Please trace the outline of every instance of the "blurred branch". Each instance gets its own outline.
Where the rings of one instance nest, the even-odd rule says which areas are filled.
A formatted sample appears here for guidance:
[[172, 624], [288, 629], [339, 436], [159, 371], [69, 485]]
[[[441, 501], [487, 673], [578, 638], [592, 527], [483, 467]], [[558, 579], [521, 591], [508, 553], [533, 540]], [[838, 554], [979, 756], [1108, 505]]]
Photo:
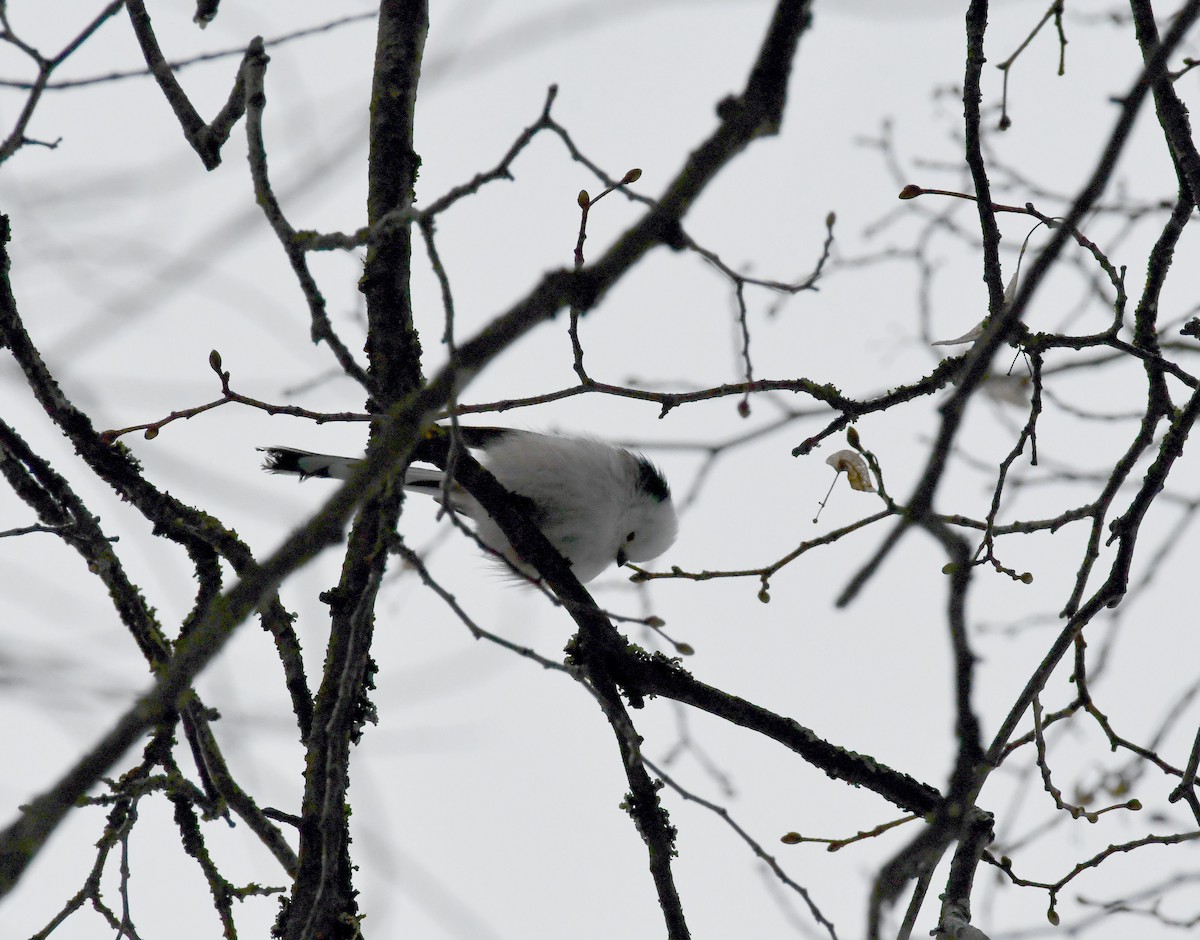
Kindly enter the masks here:
[[[265, 48], [274, 48], [295, 40], [327, 32], [348, 24], [377, 18], [377, 11], [372, 11], [339, 17], [320, 24], [280, 35], [264, 41]], [[114, 82], [130, 78], [143, 78], [154, 74], [150, 67], [132, 70], [116, 71], [91, 77], [47, 82], [44, 86], [45, 91], [61, 91]], [[242, 57], [245, 53], [244, 45], [231, 48], [168, 61], [165, 65], [173, 72], [181, 71], [191, 66], [234, 56]], [[28, 90], [35, 87], [35, 83], [0, 79], [0, 88], [10, 88]], [[124, 0], [115, 0], [110, 4], [111, 10], [109, 17], [124, 5]]]
[[0, 3], [0, 40], [14, 46], [35, 62], [38, 69], [37, 78], [28, 87], [29, 93], [9, 135], [0, 144], [0, 163], [4, 162], [24, 145], [38, 142], [26, 138], [25, 132], [43, 93], [49, 85], [49, 80], [54, 71], [76, 51], [110, 18], [120, 10], [125, 0], [111, 0], [87, 25], [54, 56], [47, 58], [16, 35], [9, 24], [5, 3]]

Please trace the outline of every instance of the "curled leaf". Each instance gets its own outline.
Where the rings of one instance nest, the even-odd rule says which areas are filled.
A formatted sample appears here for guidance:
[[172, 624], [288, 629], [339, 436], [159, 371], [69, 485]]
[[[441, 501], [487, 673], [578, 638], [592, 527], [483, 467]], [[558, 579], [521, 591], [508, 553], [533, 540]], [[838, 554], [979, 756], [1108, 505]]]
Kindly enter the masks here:
[[1011, 277], [1004, 294], [1004, 304], [1006, 308], [1011, 305], [1015, 297], [1017, 290], [1019, 270], [1019, 264], [1018, 267]]
[[[930, 345], [941, 346], [962, 345], [972, 343], [982, 335], [986, 325], [987, 319], [985, 318], [968, 332], [956, 338], [938, 341], [932, 341]], [[1003, 300], [1005, 308], [1011, 305], [1017, 292], [1019, 268], [1012, 275], [1006, 287]]]
[[956, 338], [938, 341], [932, 341], [930, 345], [937, 346], [944, 346], [963, 345], [972, 343], [978, 339], [982, 334], [984, 330], [986, 321], [981, 321], [968, 332]]
[[852, 489], [863, 492], [874, 492], [875, 489], [871, 480], [868, 466], [863, 457], [851, 450], [845, 449], [833, 453], [826, 459], [826, 463], [835, 469], [839, 473], [845, 472], [849, 483]]

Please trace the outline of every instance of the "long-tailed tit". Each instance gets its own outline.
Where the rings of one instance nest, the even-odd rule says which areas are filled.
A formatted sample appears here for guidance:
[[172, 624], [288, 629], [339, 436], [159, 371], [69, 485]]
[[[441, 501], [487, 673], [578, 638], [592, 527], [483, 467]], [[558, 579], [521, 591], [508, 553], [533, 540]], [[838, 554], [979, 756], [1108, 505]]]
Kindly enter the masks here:
[[[600, 441], [501, 428], [459, 427], [460, 442], [481, 453], [481, 462], [505, 489], [524, 500], [529, 517], [565, 559], [581, 583], [592, 580], [610, 565], [654, 559], [675, 541], [678, 521], [668, 485], [660, 471], [642, 455]], [[349, 478], [357, 460], [282, 447], [267, 447], [264, 470], [307, 477]], [[535, 570], [518, 557], [500, 528], [469, 493], [454, 483], [449, 490], [449, 508], [474, 520], [480, 542], [507, 558], [518, 569], [533, 576]], [[441, 498], [446, 489], [444, 471], [410, 466], [405, 470], [404, 488]]]

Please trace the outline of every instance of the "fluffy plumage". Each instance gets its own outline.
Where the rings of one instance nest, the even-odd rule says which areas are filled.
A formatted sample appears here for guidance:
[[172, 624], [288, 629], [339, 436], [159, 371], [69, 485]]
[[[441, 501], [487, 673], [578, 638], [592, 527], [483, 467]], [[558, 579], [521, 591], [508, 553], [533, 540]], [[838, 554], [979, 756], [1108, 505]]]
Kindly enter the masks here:
[[[589, 582], [611, 565], [653, 559], [666, 550], [677, 536], [677, 519], [668, 484], [655, 466], [639, 454], [593, 439], [559, 436], [514, 429], [462, 427], [462, 442], [480, 453], [481, 462], [509, 492], [528, 501], [529, 516], [570, 565], [581, 582]], [[307, 477], [348, 478], [357, 460], [350, 458], [318, 454], [285, 447], [268, 447], [264, 470]], [[501, 530], [474, 499], [458, 486], [451, 487], [448, 507], [473, 519], [480, 540], [527, 574], [536, 573], [517, 556]], [[445, 475], [438, 469], [410, 467], [405, 470], [404, 488], [442, 499]]]

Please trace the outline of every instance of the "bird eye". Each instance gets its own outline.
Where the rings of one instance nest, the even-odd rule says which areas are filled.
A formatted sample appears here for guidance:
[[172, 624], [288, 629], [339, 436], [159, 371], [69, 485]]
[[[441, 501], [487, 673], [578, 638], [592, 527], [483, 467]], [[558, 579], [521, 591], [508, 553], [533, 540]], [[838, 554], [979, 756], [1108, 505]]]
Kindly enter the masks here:
[[636, 532], [629, 532], [624, 540], [627, 542], [632, 542], [636, 536]]

